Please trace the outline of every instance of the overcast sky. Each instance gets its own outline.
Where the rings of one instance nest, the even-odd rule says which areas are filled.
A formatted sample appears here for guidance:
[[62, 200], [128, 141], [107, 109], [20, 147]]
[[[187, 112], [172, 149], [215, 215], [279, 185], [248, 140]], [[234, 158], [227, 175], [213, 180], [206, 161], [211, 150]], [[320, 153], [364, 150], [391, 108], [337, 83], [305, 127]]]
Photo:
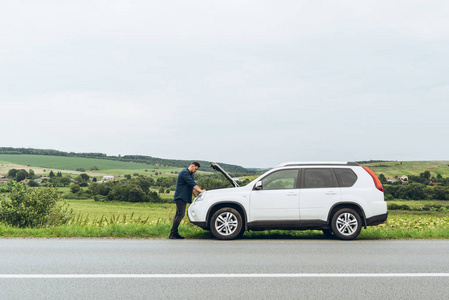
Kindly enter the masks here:
[[222, 1], [158, 1], [106, 0], [40, 1], [0, 0], [0, 146], [36, 148], [78, 152], [99, 152], [111, 155], [139, 154], [171, 159], [208, 160], [241, 165], [245, 167], [271, 167], [285, 161], [426, 160], [449, 160], [449, 17], [449, 1], [418, 1], [319, 1], [315, 0], [267, 1], [226, 0]]

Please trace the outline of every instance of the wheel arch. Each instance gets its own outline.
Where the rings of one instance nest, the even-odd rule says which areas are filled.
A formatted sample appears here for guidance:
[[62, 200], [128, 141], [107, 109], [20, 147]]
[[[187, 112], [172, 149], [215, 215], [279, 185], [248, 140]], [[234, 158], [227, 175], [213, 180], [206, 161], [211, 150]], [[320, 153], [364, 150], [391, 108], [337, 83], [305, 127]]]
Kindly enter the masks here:
[[246, 232], [247, 228], [247, 216], [246, 211], [243, 206], [239, 203], [232, 201], [221, 201], [214, 204], [214, 205], [210, 207], [207, 213], [206, 220], [207, 224], [207, 228], [210, 229], [210, 225], [211, 219], [214, 213], [220, 209], [226, 207], [230, 207], [236, 209], [240, 214], [242, 218], [243, 223], [243, 227]]
[[348, 208], [352, 209], [358, 213], [362, 220], [362, 225], [366, 230], [367, 224], [367, 222], [365, 213], [363, 209], [359, 204], [351, 202], [340, 202], [342, 203], [337, 203], [329, 210], [328, 219], [329, 224], [332, 219], [333, 215], [339, 210], [343, 208]]

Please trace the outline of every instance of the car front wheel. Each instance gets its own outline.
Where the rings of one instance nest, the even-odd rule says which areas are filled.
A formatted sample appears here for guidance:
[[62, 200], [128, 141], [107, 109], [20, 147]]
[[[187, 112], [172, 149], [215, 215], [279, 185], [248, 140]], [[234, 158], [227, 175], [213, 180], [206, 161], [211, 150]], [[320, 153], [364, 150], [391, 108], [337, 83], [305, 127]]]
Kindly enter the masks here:
[[339, 239], [347, 240], [351, 240], [356, 238], [359, 234], [361, 230], [362, 226], [361, 218], [357, 212], [352, 209], [344, 208], [339, 210], [333, 215], [331, 223], [332, 231]]
[[211, 222], [210, 228], [212, 233], [216, 238], [224, 240], [228, 240], [236, 238], [241, 233], [242, 229], [242, 218], [239, 212], [235, 209], [228, 207], [219, 209], [212, 217]]

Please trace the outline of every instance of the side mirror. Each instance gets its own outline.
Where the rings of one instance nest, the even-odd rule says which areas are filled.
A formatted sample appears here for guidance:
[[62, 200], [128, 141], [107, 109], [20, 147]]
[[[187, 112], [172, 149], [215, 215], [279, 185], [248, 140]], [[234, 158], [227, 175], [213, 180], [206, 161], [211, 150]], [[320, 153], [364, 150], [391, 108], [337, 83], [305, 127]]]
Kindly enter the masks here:
[[259, 181], [255, 184], [254, 189], [257, 190], [261, 190], [263, 188], [262, 181]]

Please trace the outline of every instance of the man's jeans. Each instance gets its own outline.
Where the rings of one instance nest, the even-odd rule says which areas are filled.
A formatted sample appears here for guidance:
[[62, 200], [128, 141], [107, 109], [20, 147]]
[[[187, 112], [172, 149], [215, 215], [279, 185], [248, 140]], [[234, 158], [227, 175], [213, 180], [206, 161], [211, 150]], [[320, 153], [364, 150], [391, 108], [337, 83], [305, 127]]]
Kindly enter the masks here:
[[184, 217], [185, 216], [186, 204], [187, 203], [182, 200], [175, 200], [176, 206], [176, 213], [173, 222], [173, 226], [171, 230], [170, 235], [174, 235], [178, 234], [178, 228], [180, 223]]

